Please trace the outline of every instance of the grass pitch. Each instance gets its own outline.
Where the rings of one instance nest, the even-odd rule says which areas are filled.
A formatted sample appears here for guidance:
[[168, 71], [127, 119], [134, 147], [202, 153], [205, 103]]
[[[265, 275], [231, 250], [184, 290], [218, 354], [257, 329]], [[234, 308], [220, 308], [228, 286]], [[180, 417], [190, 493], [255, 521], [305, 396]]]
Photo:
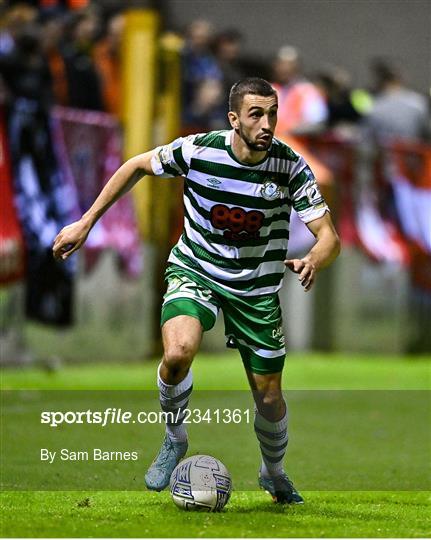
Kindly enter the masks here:
[[425, 493], [350, 492], [305, 492], [306, 505], [284, 507], [272, 504], [267, 494], [260, 492], [234, 492], [226, 510], [220, 514], [187, 513], [176, 508], [171, 501], [168, 492], [158, 494], [147, 492], [31, 492], [23, 493], [3, 494], [4, 520], [3, 535], [14, 537], [236, 537], [244, 538], [287, 537], [428, 537], [430, 530], [426, 515], [429, 499]]
[[[176, 509], [166, 491], [159, 494], [143, 491], [3, 491], [1, 495], [2, 512], [1, 535], [9, 537], [411, 537], [428, 537], [431, 532], [429, 507], [430, 497], [428, 491], [304, 491], [298, 482], [298, 487], [306, 499], [305, 506], [283, 507], [272, 504], [268, 495], [261, 491], [235, 491], [225, 511], [219, 514], [187, 513]], [[427, 390], [430, 384], [430, 364], [426, 359], [406, 361], [395, 358], [377, 358], [312, 355], [303, 356], [291, 355], [286, 367], [284, 385], [286, 389], [416, 390]], [[2, 389], [57, 389], [119, 389], [123, 390], [154, 389], [155, 362], [142, 365], [73, 366], [51, 373], [36, 369], [5, 371], [2, 377]], [[237, 355], [222, 356], [199, 355], [194, 366], [195, 388], [202, 390], [239, 390], [248, 388]], [[309, 490], [314, 476], [318, 482], [319, 469], [316, 465], [323, 456], [318, 450], [304, 446], [298, 450], [302, 451], [304, 466], [310, 458]], [[232, 473], [241, 470], [243, 460], [238, 452], [232, 451]], [[380, 455], [374, 459], [377, 474], [384, 461]], [[366, 467], [371, 467], [374, 448], [370, 448], [370, 457]], [[329, 475], [336, 476], [341, 473], [334, 467]], [[296, 413], [297, 423], [301, 421], [299, 408]], [[404, 458], [407, 462], [412, 458], [406, 451]], [[351, 410], [354, 416], [362, 411]], [[416, 414], [411, 423], [419, 421]], [[351, 469], [359, 468], [354, 461]], [[423, 475], [430, 473], [425, 467]], [[308, 403], [303, 403], [304, 412]]]

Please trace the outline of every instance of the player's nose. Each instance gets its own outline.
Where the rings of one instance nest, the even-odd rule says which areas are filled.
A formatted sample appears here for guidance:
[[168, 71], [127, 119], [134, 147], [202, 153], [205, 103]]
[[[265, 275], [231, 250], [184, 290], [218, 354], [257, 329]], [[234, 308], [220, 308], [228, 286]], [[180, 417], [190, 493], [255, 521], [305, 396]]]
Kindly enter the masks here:
[[262, 118], [261, 127], [263, 129], [268, 130], [269, 128], [269, 123], [268, 118], [265, 114]]
[[268, 132], [272, 131], [271, 130], [271, 124], [268, 115], [263, 115], [262, 118], [260, 127]]

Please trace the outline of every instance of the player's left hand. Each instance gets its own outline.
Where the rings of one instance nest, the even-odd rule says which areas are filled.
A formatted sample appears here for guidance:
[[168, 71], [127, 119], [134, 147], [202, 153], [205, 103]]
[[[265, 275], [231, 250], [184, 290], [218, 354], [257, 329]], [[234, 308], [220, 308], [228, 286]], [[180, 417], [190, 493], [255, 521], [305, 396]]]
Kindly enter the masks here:
[[305, 290], [305, 291], [309, 291], [314, 283], [316, 275], [317, 270], [314, 264], [306, 258], [302, 259], [293, 259], [285, 260], [284, 263], [288, 269], [299, 275], [298, 279], [301, 283]]

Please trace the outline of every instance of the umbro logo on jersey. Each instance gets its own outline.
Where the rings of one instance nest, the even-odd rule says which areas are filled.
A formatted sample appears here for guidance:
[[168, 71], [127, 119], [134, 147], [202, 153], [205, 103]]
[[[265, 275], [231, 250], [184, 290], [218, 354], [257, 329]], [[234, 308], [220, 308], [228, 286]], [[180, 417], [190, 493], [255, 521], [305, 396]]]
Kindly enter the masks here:
[[221, 184], [221, 181], [216, 178], [212, 177], [208, 178], [207, 179], [207, 185], [213, 188], [218, 189], [220, 184]]

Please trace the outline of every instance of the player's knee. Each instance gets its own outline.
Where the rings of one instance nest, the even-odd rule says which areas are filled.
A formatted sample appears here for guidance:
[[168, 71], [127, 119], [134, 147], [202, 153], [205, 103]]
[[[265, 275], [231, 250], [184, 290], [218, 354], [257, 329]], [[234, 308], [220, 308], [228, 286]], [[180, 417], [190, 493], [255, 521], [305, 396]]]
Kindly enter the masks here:
[[272, 390], [270, 391], [265, 391], [257, 392], [256, 401], [259, 408], [259, 404], [265, 408], [277, 407], [284, 401], [281, 392]]
[[193, 350], [186, 344], [177, 344], [174, 346], [170, 347], [165, 350], [162, 362], [162, 366], [168, 377], [172, 380], [182, 379], [187, 373], [193, 360]]
[[260, 386], [254, 394], [256, 406], [260, 414], [269, 420], [274, 421], [280, 419], [284, 414], [285, 408], [285, 404], [281, 389], [264, 386]]

